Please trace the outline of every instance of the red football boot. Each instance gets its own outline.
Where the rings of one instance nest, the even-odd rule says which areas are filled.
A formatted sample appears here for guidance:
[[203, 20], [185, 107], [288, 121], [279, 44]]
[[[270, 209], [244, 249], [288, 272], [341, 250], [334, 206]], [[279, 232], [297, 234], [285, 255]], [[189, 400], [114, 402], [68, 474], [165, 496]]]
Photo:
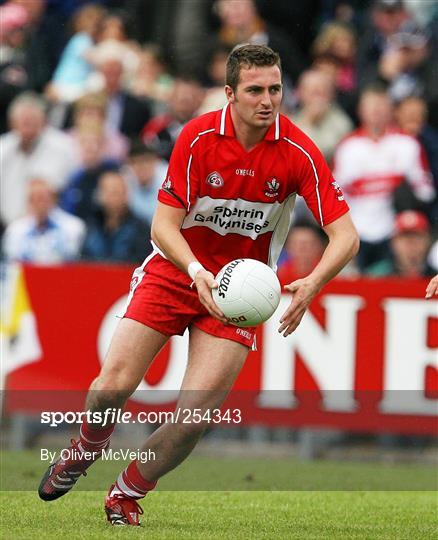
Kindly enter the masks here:
[[83, 451], [79, 450], [78, 443], [73, 439], [71, 439], [71, 446], [62, 452], [63, 456], [69, 455], [65, 460], [61, 456], [56, 462], [51, 464], [47, 470], [40, 484], [38, 491], [40, 498], [46, 501], [54, 500], [64, 495], [71, 490], [81, 475], [87, 476], [86, 469], [92, 465], [101, 454], [101, 452], [95, 452], [94, 459], [88, 460], [82, 459]]
[[105, 510], [108, 520], [112, 525], [123, 526], [127, 525], [138, 526], [140, 525], [139, 517], [143, 514], [143, 510], [135, 499], [127, 497], [122, 494], [109, 495], [115, 486], [111, 485], [109, 492], [105, 499]]

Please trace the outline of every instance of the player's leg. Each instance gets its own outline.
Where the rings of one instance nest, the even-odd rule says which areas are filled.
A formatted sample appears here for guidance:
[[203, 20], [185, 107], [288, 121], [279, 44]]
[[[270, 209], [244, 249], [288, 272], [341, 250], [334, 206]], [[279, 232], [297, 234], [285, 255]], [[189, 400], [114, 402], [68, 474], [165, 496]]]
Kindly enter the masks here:
[[[134, 461], [119, 475], [116, 483], [111, 487], [105, 503], [105, 507], [109, 521], [114, 524], [127, 524], [138, 525], [141, 508], [134, 502], [155, 487], [156, 481], [162, 476], [180, 464], [191, 452], [208, 425], [206, 421], [194, 423], [192, 415], [181, 414], [181, 411], [199, 409], [203, 412], [220, 407], [225, 399], [246, 359], [249, 348], [243, 344], [210, 335], [193, 326], [191, 330], [188, 363], [176, 409], [180, 413], [177, 422], [175, 413], [174, 421], [165, 423], [148, 438], [141, 450], [154, 452], [156, 458], [145, 463]], [[135, 505], [137, 512], [133, 511]], [[189, 420], [186, 424], [185, 419]]]
[[[104, 411], [108, 408], [123, 408], [127, 399], [137, 387], [154, 358], [169, 338], [167, 336], [131, 319], [124, 318], [120, 322], [114, 334], [106, 359], [99, 375], [93, 382], [87, 397], [86, 409], [92, 411]], [[72, 440], [72, 445], [64, 455], [68, 459], [61, 459], [50, 465], [40, 484], [39, 495], [45, 501], [53, 500], [65, 494], [71, 489], [78, 479], [94, 461], [100, 457], [103, 448], [107, 446], [115, 425], [111, 423], [107, 425], [95, 424], [84, 421], [81, 426], [79, 442]], [[91, 459], [84, 459], [84, 452], [87, 452]]]
[[210, 335], [194, 326], [191, 331], [188, 363], [176, 409], [180, 414], [177, 422], [175, 413], [174, 421], [164, 424], [150, 436], [142, 449], [152, 449], [155, 453], [156, 459], [143, 464], [139, 463], [139, 469], [142, 475], [149, 480], [156, 480], [180, 464], [190, 453], [209, 424], [207, 420], [198, 422], [199, 417], [195, 417], [187, 411], [199, 410], [200, 414], [220, 407], [227, 396], [246, 359], [249, 349], [243, 344]]

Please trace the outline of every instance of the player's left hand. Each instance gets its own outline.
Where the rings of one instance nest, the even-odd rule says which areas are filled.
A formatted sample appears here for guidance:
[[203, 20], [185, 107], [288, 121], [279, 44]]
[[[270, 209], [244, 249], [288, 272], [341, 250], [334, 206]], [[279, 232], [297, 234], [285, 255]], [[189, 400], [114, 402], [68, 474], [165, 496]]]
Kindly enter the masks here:
[[287, 309], [280, 319], [279, 333], [284, 332], [284, 337], [286, 337], [296, 330], [301, 321], [304, 314], [311, 301], [319, 291], [319, 288], [315, 282], [309, 278], [303, 278], [295, 281], [284, 287], [285, 289], [293, 294], [292, 301]]

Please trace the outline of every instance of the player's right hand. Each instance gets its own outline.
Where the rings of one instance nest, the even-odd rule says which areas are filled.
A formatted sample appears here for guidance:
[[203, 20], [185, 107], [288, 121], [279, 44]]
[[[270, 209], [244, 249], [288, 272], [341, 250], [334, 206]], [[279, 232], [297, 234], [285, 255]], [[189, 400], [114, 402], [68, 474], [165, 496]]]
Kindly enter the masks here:
[[218, 287], [218, 283], [216, 282], [212, 273], [204, 269], [197, 271], [194, 284], [195, 283], [201, 304], [206, 308], [210, 315], [221, 321], [223, 324], [229, 324], [225, 316], [213, 300], [211, 290]]

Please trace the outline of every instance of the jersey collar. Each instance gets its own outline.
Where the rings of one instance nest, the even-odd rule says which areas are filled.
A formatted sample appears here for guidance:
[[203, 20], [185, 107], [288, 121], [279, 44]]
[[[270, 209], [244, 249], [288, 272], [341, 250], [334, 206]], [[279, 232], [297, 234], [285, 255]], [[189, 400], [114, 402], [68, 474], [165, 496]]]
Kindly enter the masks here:
[[[235, 138], [235, 132], [234, 127], [231, 116], [230, 105], [228, 102], [222, 109], [217, 112], [215, 131], [217, 134], [221, 135]], [[277, 113], [276, 118], [274, 122], [270, 127], [265, 135], [264, 140], [271, 141], [276, 141], [280, 139], [280, 115], [281, 114]]]

